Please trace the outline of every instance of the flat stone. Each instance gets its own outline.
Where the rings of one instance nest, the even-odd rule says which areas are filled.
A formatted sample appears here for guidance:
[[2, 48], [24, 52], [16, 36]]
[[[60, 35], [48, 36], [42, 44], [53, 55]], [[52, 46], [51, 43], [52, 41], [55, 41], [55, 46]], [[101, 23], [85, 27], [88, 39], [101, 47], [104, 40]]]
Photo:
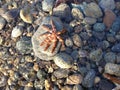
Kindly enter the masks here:
[[94, 18], [89, 17], [85, 17], [83, 20], [83, 22], [90, 25], [95, 24], [97, 20]]

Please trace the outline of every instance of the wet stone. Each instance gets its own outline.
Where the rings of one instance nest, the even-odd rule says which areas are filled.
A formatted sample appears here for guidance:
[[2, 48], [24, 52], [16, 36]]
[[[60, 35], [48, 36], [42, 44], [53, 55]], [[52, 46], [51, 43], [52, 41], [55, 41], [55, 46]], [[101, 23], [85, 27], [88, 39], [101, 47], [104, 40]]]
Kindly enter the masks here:
[[74, 85], [73, 88], [73, 90], [83, 90], [82, 86], [78, 84], [79, 85]]
[[31, 53], [32, 50], [32, 46], [31, 39], [30, 37], [23, 37], [18, 41], [16, 43], [16, 49], [18, 49], [20, 53], [25, 54]]
[[39, 78], [39, 80], [44, 80], [46, 75], [46, 73], [44, 71], [40, 70], [38, 71], [37, 72], [37, 78]]
[[82, 84], [83, 86], [88, 88], [89, 86], [89, 88], [93, 86], [94, 85], [94, 81], [96, 72], [92, 69], [86, 74], [86, 75], [83, 80]]
[[69, 55], [65, 53], [59, 53], [55, 55], [53, 59], [56, 65], [60, 67], [61, 68], [71, 68], [73, 64], [73, 58]]
[[71, 18], [71, 13], [70, 8], [67, 4], [63, 3], [61, 4], [55, 8], [53, 8], [53, 15], [54, 15], [61, 18], [62, 19], [63, 19], [68, 22], [69, 21], [73, 18]]
[[4, 18], [0, 16], [0, 30], [3, 29], [6, 24], [6, 22]]
[[78, 34], [74, 34], [72, 37], [73, 43], [78, 47], [82, 47], [82, 41], [79, 35]]
[[54, 4], [54, 0], [46, 0], [42, 1], [42, 7], [43, 11], [50, 12], [51, 12]]
[[61, 42], [58, 42], [54, 51], [53, 53], [52, 50], [54, 43], [52, 42], [48, 49], [46, 51], [44, 50], [46, 46], [47, 45], [44, 45], [40, 46], [40, 45], [46, 38], [46, 36], [41, 36], [41, 35], [46, 33], [48, 31], [46, 30], [42, 27], [42, 25], [46, 25], [50, 27], [51, 29], [51, 23], [50, 22], [52, 19], [55, 25], [57, 30], [59, 31], [63, 29], [63, 27], [62, 23], [59, 18], [55, 17], [44, 17], [41, 24], [40, 25], [37, 30], [32, 37], [32, 41], [33, 49], [35, 53], [36, 56], [43, 60], [52, 60], [54, 55], [57, 53], [58, 53], [59, 50], [61, 46]]
[[104, 31], [106, 27], [104, 23], [97, 23], [93, 25], [93, 29], [96, 31], [100, 32]]
[[116, 54], [112, 52], [109, 52], [105, 54], [104, 58], [107, 63], [112, 62], [110, 63], [115, 63], [116, 61]]
[[89, 17], [85, 17], [83, 20], [83, 22], [90, 25], [95, 24], [97, 20], [94, 18]]
[[107, 63], [105, 66], [105, 73], [107, 73], [113, 75], [120, 76], [120, 65], [111, 63]]
[[73, 42], [71, 38], [70, 37], [65, 40], [65, 45], [68, 47], [72, 47], [73, 46]]
[[120, 51], [120, 43], [113, 45], [114, 46], [110, 49], [114, 52], [115, 52], [119, 53]]
[[103, 14], [100, 8], [96, 3], [92, 2], [88, 4], [85, 3], [83, 6], [83, 11], [85, 15], [86, 16], [94, 18], [98, 18], [102, 16]]

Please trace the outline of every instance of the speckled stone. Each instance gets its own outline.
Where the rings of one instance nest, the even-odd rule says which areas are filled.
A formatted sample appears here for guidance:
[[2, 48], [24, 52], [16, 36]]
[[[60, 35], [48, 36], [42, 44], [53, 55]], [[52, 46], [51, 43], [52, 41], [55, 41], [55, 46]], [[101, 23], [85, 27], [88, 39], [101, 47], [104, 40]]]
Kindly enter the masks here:
[[95, 23], [93, 27], [94, 30], [100, 32], [100, 31], [104, 31], [106, 27], [104, 23]]
[[113, 75], [120, 76], [120, 65], [119, 64], [107, 63], [105, 66], [105, 73], [107, 73]]
[[66, 37], [65, 44], [67, 47], [72, 47], [73, 46], [73, 42], [71, 38], [69, 36], [67, 39]]
[[85, 3], [83, 6], [83, 11], [85, 15], [86, 16], [94, 18], [98, 18], [102, 16], [103, 14], [100, 8], [96, 3], [92, 2], [88, 4]]
[[72, 37], [73, 43], [78, 47], [82, 47], [83, 42], [82, 41], [79, 35], [78, 34], [74, 34]]
[[42, 1], [42, 7], [43, 11], [50, 12], [51, 12], [54, 4], [54, 0], [46, 0]]
[[93, 86], [94, 85], [94, 81], [96, 73], [92, 68], [90, 71], [89, 70], [83, 80], [82, 84], [83, 86], [88, 88], [89, 86], [89, 88]]
[[110, 49], [114, 52], [115, 52], [119, 53], [120, 51], [120, 43], [113, 45], [114, 46]]
[[53, 61], [54, 59], [55, 64], [61, 68], [71, 68], [73, 64], [73, 58], [69, 55], [65, 53], [59, 53], [55, 55]]
[[112, 62], [110, 63], [115, 63], [116, 61], [116, 54], [112, 52], [109, 52], [105, 54], [104, 58], [107, 63]]
[[70, 8], [67, 4], [63, 3], [61, 4], [55, 8], [53, 8], [53, 15], [54, 15], [61, 18], [62, 19], [66, 20], [64, 21], [69, 21], [73, 18], [71, 18], [71, 13]]
[[115, 9], [115, 1], [113, 0], [101, 0], [99, 3], [100, 7], [103, 9], [111, 9], [111, 10]]
[[0, 30], [3, 29], [6, 24], [6, 22], [4, 18], [0, 16]]
[[32, 37], [32, 41], [33, 49], [35, 53], [35, 55], [41, 59], [46, 60], [52, 60], [54, 55], [59, 51], [61, 44], [59, 41], [58, 44], [57, 44], [55, 49], [53, 53], [52, 52], [51, 53], [52, 49], [54, 43], [51, 43], [50, 47], [45, 51], [44, 52], [45, 44], [44, 46], [40, 46], [40, 42], [41, 44], [42, 40], [43, 42], [46, 37], [45, 36], [43, 37], [41, 36], [40, 38], [40, 34], [41, 35], [47, 32], [47, 31], [43, 29], [42, 25], [47, 25], [51, 26], [50, 22], [51, 18], [53, 20], [58, 31], [63, 29], [63, 27], [62, 23], [59, 18], [55, 17], [44, 17], [41, 24], [40, 25], [37, 30]]
[[91, 25], [96, 23], [97, 20], [95, 19], [97, 18], [85, 17], [83, 20], [84, 23], [87, 24]]

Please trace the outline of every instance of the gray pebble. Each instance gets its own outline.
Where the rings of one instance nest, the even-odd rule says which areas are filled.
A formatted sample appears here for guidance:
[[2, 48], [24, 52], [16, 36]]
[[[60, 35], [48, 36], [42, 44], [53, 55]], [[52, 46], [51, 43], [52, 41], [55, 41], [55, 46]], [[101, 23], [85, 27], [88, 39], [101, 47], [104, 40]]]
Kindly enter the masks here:
[[74, 34], [72, 37], [73, 43], [78, 47], [82, 47], [82, 41], [79, 35], [78, 34]]
[[120, 65], [111, 63], [107, 63], [105, 66], [105, 73], [107, 73], [113, 75], [120, 76]]
[[99, 32], [100, 31], [104, 31], [105, 29], [106, 28], [104, 23], [97, 23], [93, 25], [93, 28], [94, 30]]
[[79, 56], [78, 51], [77, 50], [73, 50], [75, 51], [72, 51], [71, 55], [75, 61], [76, 60], [80, 57]]
[[120, 51], [120, 43], [113, 45], [114, 46], [110, 49], [114, 52], [115, 52], [119, 53]]
[[73, 88], [73, 90], [83, 90], [82, 86], [78, 84], [79, 85], [74, 85]]
[[18, 26], [14, 27], [12, 31], [11, 36], [11, 37], [15, 38], [14, 37], [16, 38], [20, 36], [21, 36], [21, 35], [23, 31], [23, 27], [21, 26]]
[[53, 8], [53, 15], [54, 15], [61, 18], [62, 19], [63, 19], [68, 22], [69, 21], [73, 18], [71, 18], [71, 13], [70, 8], [67, 4], [63, 3], [61, 4], [55, 8]]
[[42, 2], [42, 7], [43, 11], [51, 12], [54, 4], [54, 0], [45, 0], [43, 1]]
[[32, 49], [32, 47], [31, 38], [29, 37], [23, 37], [18, 41], [16, 43], [16, 47], [19, 51], [20, 53], [25, 54], [31, 53]]
[[43, 70], [39, 70], [38, 72], [37, 70], [37, 76], [39, 80], [41, 80], [45, 79], [46, 74]]
[[101, 60], [102, 58], [102, 54], [103, 54], [101, 49], [96, 49], [98, 50], [91, 51], [89, 55], [90, 59], [97, 62]]
[[0, 30], [3, 29], [6, 24], [6, 22], [4, 18], [0, 16]]
[[83, 20], [84, 23], [87, 24], [91, 25], [96, 23], [97, 20], [94, 18], [89, 17], [85, 17]]
[[44, 90], [44, 80], [40, 80], [40, 81], [35, 80], [34, 83], [35, 90]]
[[96, 73], [92, 68], [87, 74], [83, 80], [82, 85], [85, 87], [89, 88], [93, 86], [94, 85], [94, 81]]
[[109, 63], [115, 63], [116, 61], [116, 54], [112, 52], [109, 52], [105, 54], [104, 58], [107, 63], [111, 62]]
[[73, 42], [71, 38], [69, 36], [67, 39], [66, 37], [65, 44], [67, 47], [72, 47], [73, 46]]
[[61, 68], [71, 68], [73, 64], [73, 58], [69, 55], [65, 53], [59, 53], [55, 55], [53, 59], [56, 65], [60, 67]]

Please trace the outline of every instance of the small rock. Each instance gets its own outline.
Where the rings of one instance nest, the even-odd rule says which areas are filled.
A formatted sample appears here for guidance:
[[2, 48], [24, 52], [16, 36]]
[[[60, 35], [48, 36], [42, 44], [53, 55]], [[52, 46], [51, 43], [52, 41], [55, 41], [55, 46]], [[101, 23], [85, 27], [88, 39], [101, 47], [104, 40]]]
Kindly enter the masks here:
[[34, 86], [36, 90], [44, 90], [44, 80], [40, 80], [40, 81], [35, 80], [34, 82]]
[[82, 47], [82, 41], [79, 35], [78, 34], [74, 34], [72, 37], [73, 43], [78, 47]]
[[50, 12], [52, 11], [54, 3], [54, 0], [46, 0], [42, 1], [42, 7], [43, 11]]
[[112, 42], [110, 43], [115, 43], [116, 42], [116, 38], [115, 38], [114, 34], [111, 33], [110, 35], [109, 33], [105, 36], [107, 36], [107, 41]]
[[105, 66], [105, 73], [107, 73], [113, 75], [120, 76], [120, 65], [111, 63], [107, 63]]
[[0, 16], [0, 30], [3, 29], [6, 24], [6, 22], [4, 18]]
[[66, 78], [68, 75], [69, 71], [64, 69], [59, 69], [55, 71], [54, 71], [53, 75], [56, 77], [58, 78], [56, 79], [62, 78]]
[[13, 28], [11, 35], [11, 37], [16, 38], [20, 36], [21, 36], [21, 35], [23, 31], [23, 27], [21, 26], [17, 26]]
[[66, 38], [65, 43], [66, 46], [68, 47], [72, 47], [73, 46], [73, 42], [71, 38], [69, 37], [70, 38]]
[[78, 20], [82, 20], [84, 17], [82, 12], [77, 8], [73, 8], [71, 12], [74, 19]]
[[46, 74], [43, 70], [39, 70], [38, 72], [37, 70], [37, 76], [39, 80], [44, 80], [46, 75]]
[[33, 22], [33, 18], [31, 14], [30, 9], [29, 7], [26, 7], [20, 10], [20, 17], [24, 22], [32, 24], [31, 23]]
[[1, 73], [0, 78], [0, 87], [4, 87], [7, 83], [7, 77], [5, 76]]
[[85, 17], [83, 20], [83, 22], [90, 25], [95, 24], [97, 20], [94, 18], [89, 17]]
[[32, 49], [31, 37], [30, 39], [30, 37], [24, 37], [22, 38], [18, 41], [16, 43], [16, 47], [20, 52], [21, 53], [26, 54], [31, 53]]
[[73, 60], [71, 56], [65, 53], [59, 53], [55, 55], [53, 59], [56, 65], [60, 67], [61, 68], [71, 68], [73, 64]]
[[94, 18], [98, 18], [102, 16], [103, 14], [100, 8], [96, 3], [92, 2], [88, 4], [85, 3], [83, 6], [83, 11], [86, 16]]
[[113, 45], [114, 46], [110, 49], [114, 52], [115, 52], [119, 53], [120, 51], [120, 43]]
[[81, 84], [81, 83], [83, 79], [83, 77], [79, 74], [75, 74], [68, 76], [68, 78], [66, 80], [66, 84], [71, 84], [69, 85], [77, 84]]
[[92, 31], [93, 36], [99, 40], [103, 40], [105, 36], [106, 33], [104, 32]]
[[107, 41], [105, 40], [103, 41], [99, 43], [98, 42], [98, 47], [103, 49], [107, 49], [110, 45], [111, 44]]
[[75, 61], [76, 60], [80, 57], [79, 56], [78, 51], [77, 50], [73, 50], [75, 51], [72, 51], [71, 55]]
[[104, 58], [107, 64], [108, 63], [110, 62], [111, 63], [115, 63], [116, 61], [116, 54], [112, 52], [109, 52], [105, 54]]
[[88, 55], [87, 51], [79, 49], [81, 50], [78, 51], [79, 57], [87, 57]]
[[96, 49], [98, 50], [91, 51], [89, 56], [91, 60], [96, 61], [96, 62], [101, 60], [102, 58], [102, 50], [100, 49]]
[[106, 27], [104, 23], [98, 23], [94, 24], [93, 28], [94, 30], [99, 32], [104, 31]]
[[92, 69], [87, 73], [87, 74], [83, 80], [82, 85], [85, 87], [89, 88], [93, 86], [94, 85], [94, 81], [96, 72]]
[[116, 18], [116, 17], [115, 13], [111, 10], [105, 10], [105, 16], [103, 18], [103, 22], [107, 27], [107, 29], [111, 29], [110, 28], [115, 20]]
[[73, 90], [83, 90], [82, 86], [78, 84], [79, 85], [74, 85], [73, 88]]
[[61, 18], [62, 19], [63, 19], [68, 22], [69, 21], [73, 18], [71, 18], [71, 13], [70, 8], [67, 4], [63, 3], [61, 4], [55, 8], [53, 8], [53, 15], [54, 15]]
[[0, 35], [0, 45], [2, 45], [4, 40]]
[[111, 9], [111, 10], [115, 9], [115, 1], [113, 0], [101, 0], [99, 3], [100, 7], [105, 10], [106, 9]]

